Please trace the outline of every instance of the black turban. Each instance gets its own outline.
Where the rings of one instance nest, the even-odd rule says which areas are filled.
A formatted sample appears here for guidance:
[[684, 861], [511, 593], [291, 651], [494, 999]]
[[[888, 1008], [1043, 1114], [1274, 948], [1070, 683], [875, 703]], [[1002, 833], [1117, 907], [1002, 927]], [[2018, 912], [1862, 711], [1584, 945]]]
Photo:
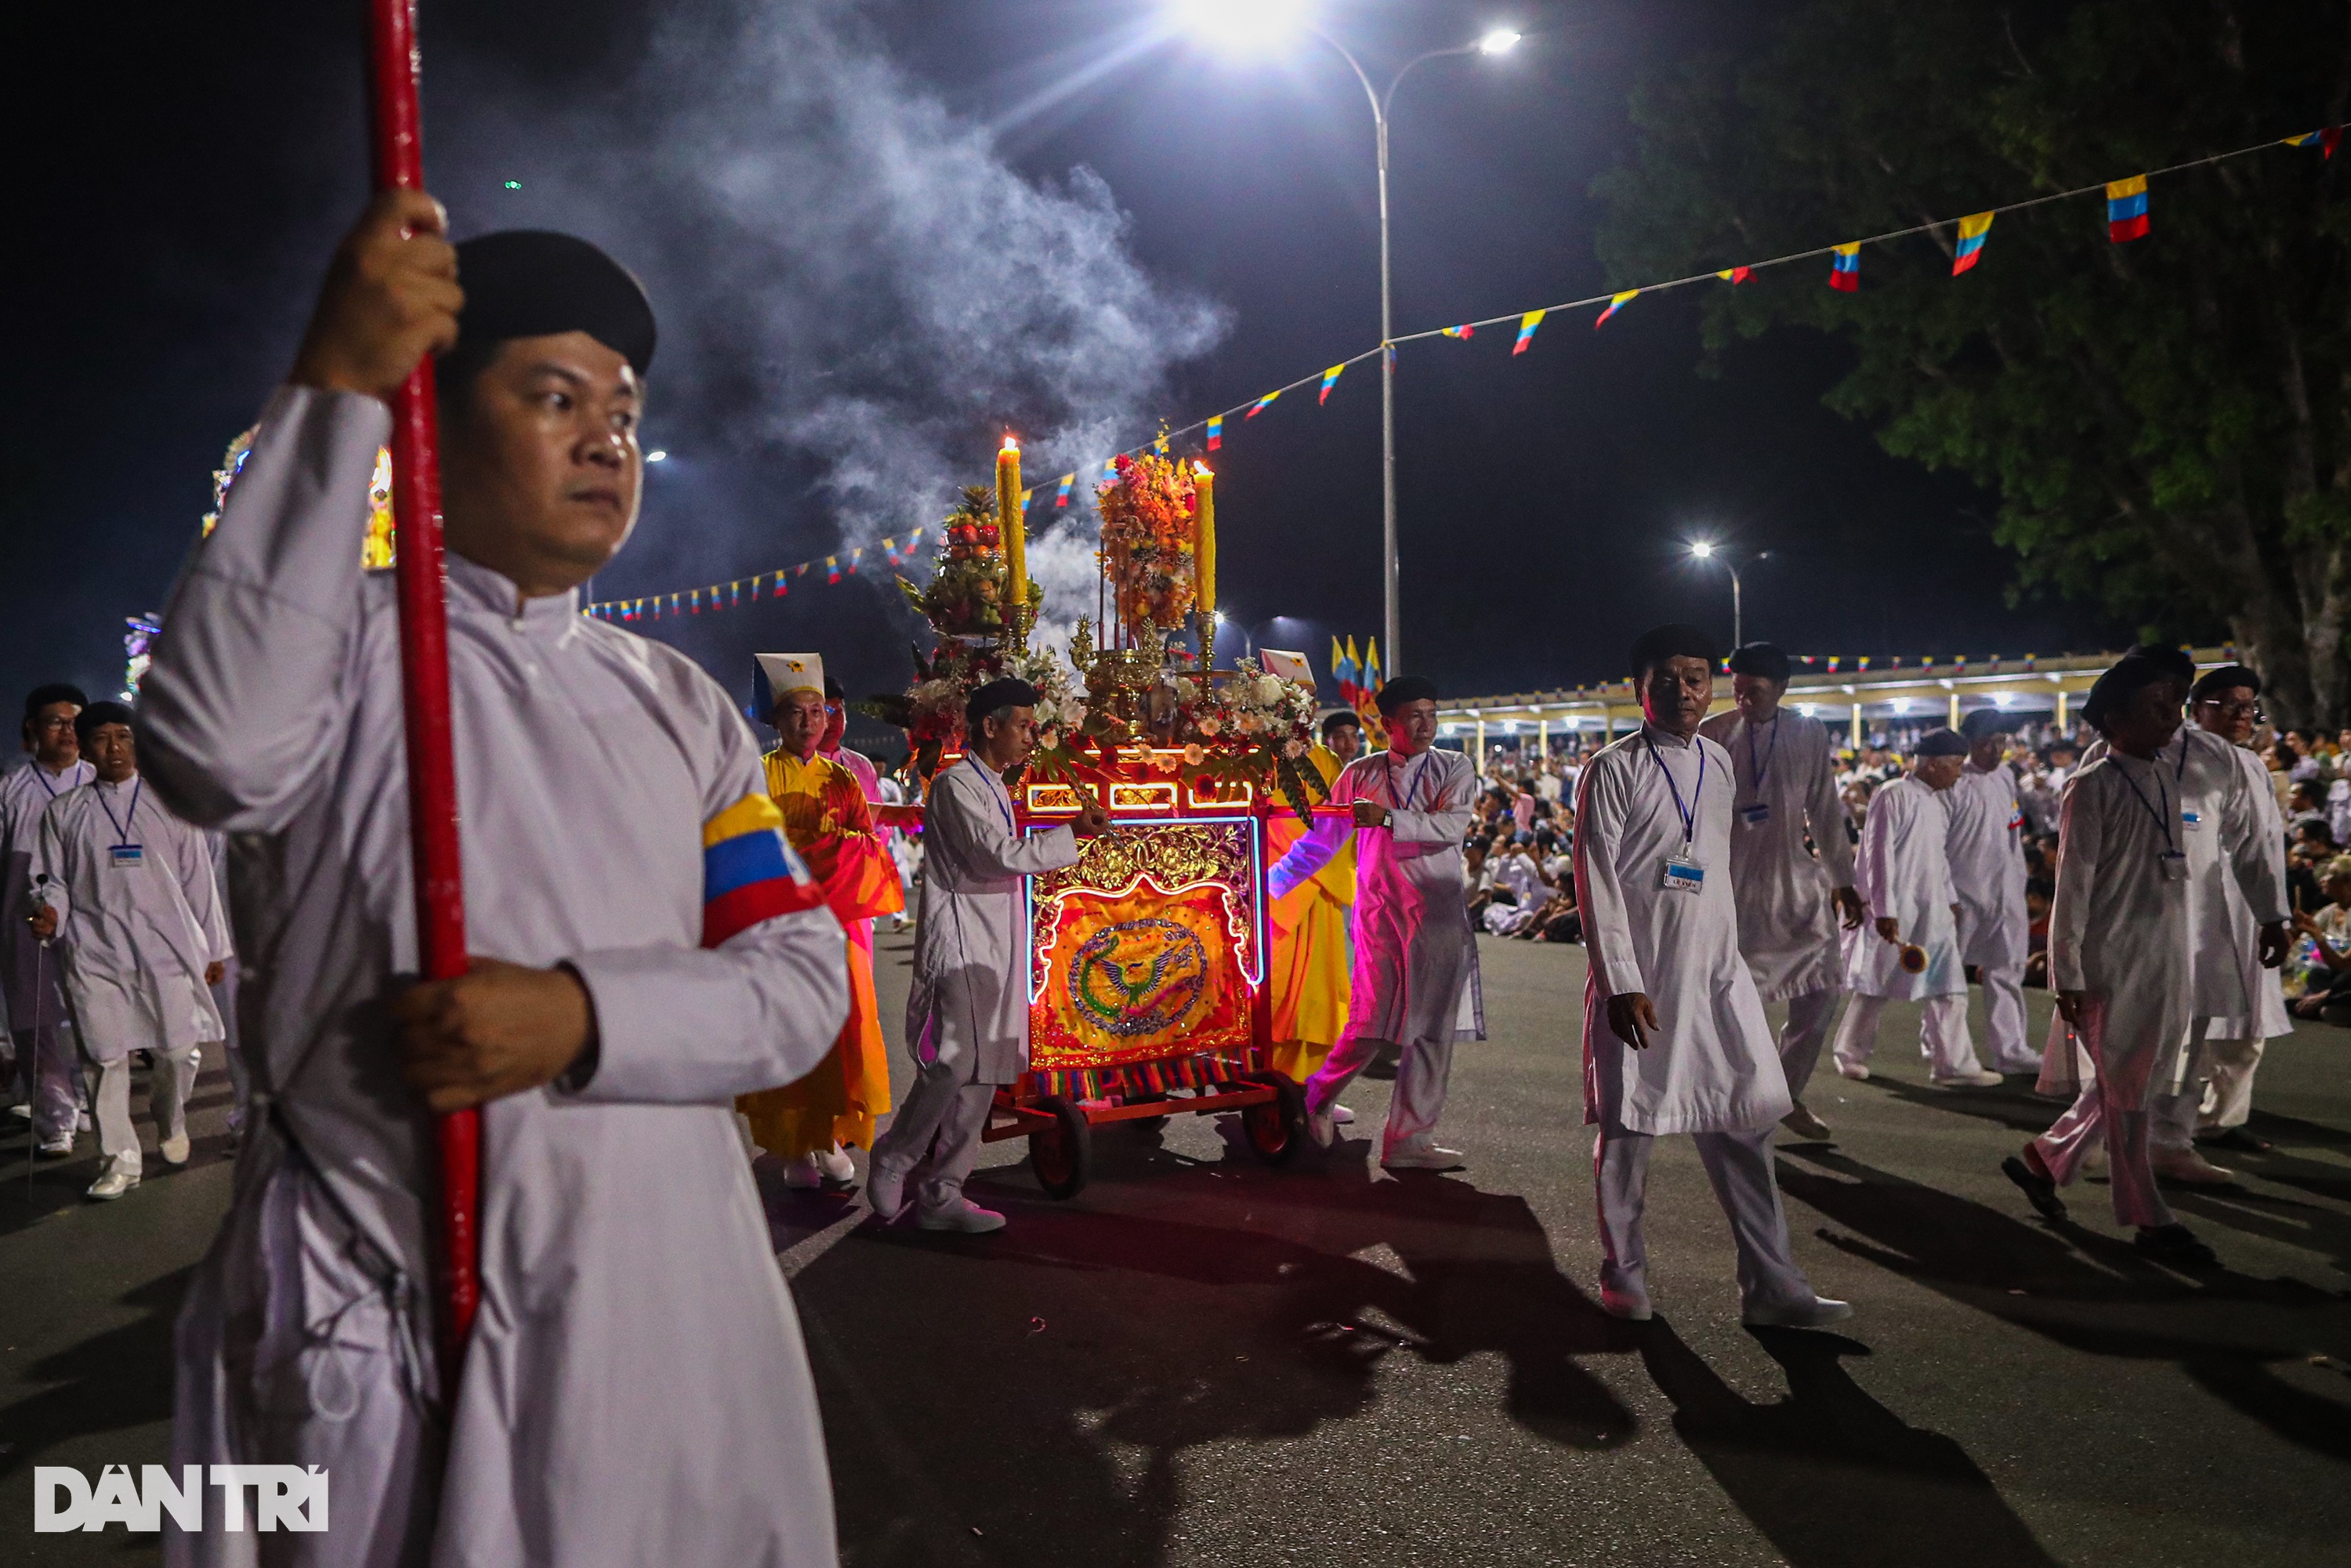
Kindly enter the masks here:
[[1922, 737], [1916, 747], [1915, 755], [1921, 758], [1959, 756], [1966, 756], [1970, 750], [1969, 742], [1958, 733], [1947, 727], [1938, 727], [1928, 731]]
[[1987, 707], [1973, 710], [1965, 715], [1960, 728], [1960, 733], [1970, 741], [1985, 738], [1994, 735], [2013, 734], [2020, 726], [2008, 713], [1996, 707]]
[[1405, 704], [1425, 699], [1434, 702], [1438, 699], [1438, 691], [1434, 682], [1424, 676], [1407, 675], [1388, 681], [1379, 689], [1374, 700], [1383, 717], [1392, 716]]
[[2191, 700], [2199, 702], [2217, 697], [2220, 692], [2241, 687], [2250, 688], [2256, 697], [2263, 688], [2258, 672], [2241, 664], [2230, 664], [2212, 669], [2197, 680], [2190, 693]]
[[80, 689], [69, 684], [54, 683], [35, 687], [26, 697], [24, 717], [28, 721], [36, 717], [43, 707], [60, 703], [70, 703], [78, 707], [86, 707], [89, 700]]
[[1031, 684], [1015, 677], [1003, 677], [982, 685], [972, 693], [967, 703], [966, 716], [967, 727], [976, 735], [981, 721], [987, 716], [1008, 706], [1024, 706], [1034, 708], [1040, 701], [1040, 693]]
[[1734, 651], [1728, 661], [1730, 672], [1767, 679], [1784, 685], [1792, 672], [1789, 655], [1776, 645], [1763, 641], [1745, 644]]
[[84, 706], [75, 721], [75, 729], [78, 740], [85, 745], [98, 727], [107, 724], [119, 724], [127, 727], [135, 726], [132, 709], [118, 702], [102, 700]]
[[640, 377], [646, 375], [655, 350], [655, 319], [643, 288], [633, 275], [588, 241], [555, 232], [518, 230], [479, 235], [456, 246], [460, 284], [465, 295], [460, 315], [457, 354], [478, 362], [491, 346], [507, 340], [582, 331], [628, 360]]
[[1636, 681], [1644, 677], [1650, 668], [1673, 657], [1685, 656], [1704, 660], [1711, 669], [1720, 656], [1715, 640], [1698, 628], [1684, 623], [1670, 623], [1649, 630], [1635, 641], [1631, 651], [1632, 674]]
[[835, 677], [829, 673], [825, 675], [823, 685], [824, 695], [828, 702], [840, 702], [845, 700], [845, 690]]
[[[2163, 658], [2161, 650], [2147, 653], [2135, 649], [2096, 679], [2083, 706], [2082, 716], [2087, 723], [2104, 732], [2114, 711], [2144, 688], [2163, 682], [2176, 682], [2184, 687], [2192, 682], [2193, 664], [2174, 649], [2177, 658]], [[2189, 664], [2185, 674], [2179, 667], [2182, 663]]]

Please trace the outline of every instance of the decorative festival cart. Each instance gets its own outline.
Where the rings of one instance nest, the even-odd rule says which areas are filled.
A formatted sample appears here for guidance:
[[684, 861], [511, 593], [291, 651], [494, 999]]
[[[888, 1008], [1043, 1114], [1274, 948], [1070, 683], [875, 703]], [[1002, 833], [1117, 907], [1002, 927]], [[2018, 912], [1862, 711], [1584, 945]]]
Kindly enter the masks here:
[[1161, 1126], [1170, 1115], [1238, 1113], [1248, 1145], [1270, 1164], [1289, 1161], [1306, 1139], [1301, 1086], [1270, 1065], [1269, 821], [1280, 813], [1310, 817], [1324, 789], [1304, 758], [1317, 704], [1301, 660], [1270, 672], [1250, 658], [1214, 670], [1214, 478], [1204, 466], [1150, 453], [1121, 457], [1096, 494], [1102, 522], [1097, 619], [1079, 619], [1063, 659], [1028, 645], [1042, 597], [1026, 578], [1018, 448], [1009, 439], [998, 458], [997, 496], [975, 486], [946, 522], [938, 573], [927, 587], [903, 586], [941, 637], [906, 694], [878, 701], [875, 709], [906, 727], [925, 777], [960, 754], [962, 704], [985, 681], [1013, 674], [1040, 688], [1040, 747], [1011, 789], [1021, 830], [1042, 831], [1077, 817], [1088, 794], [1108, 808], [1112, 831], [1082, 841], [1076, 864], [1029, 879], [1030, 1069], [998, 1094], [986, 1139], [1028, 1138], [1031, 1168], [1049, 1195], [1067, 1199], [1087, 1185], [1094, 1126], [1120, 1122]]

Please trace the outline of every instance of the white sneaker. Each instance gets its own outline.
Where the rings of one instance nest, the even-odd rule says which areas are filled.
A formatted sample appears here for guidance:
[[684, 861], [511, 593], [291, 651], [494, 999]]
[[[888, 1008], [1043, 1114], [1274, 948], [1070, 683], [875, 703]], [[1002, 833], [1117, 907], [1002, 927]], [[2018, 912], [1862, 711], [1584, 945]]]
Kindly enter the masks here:
[[1337, 1135], [1334, 1116], [1329, 1112], [1317, 1112], [1310, 1110], [1307, 1116], [1307, 1129], [1310, 1141], [1319, 1149], [1329, 1150], [1335, 1145]]
[[977, 1205], [959, 1197], [952, 1206], [922, 1212], [916, 1217], [919, 1228], [933, 1231], [950, 1231], [969, 1234], [986, 1234], [1003, 1228], [1007, 1222], [1003, 1215]]
[[817, 1154], [800, 1155], [786, 1163], [785, 1181], [788, 1187], [799, 1190], [814, 1190], [823, 1186], [824, 1179]]
[[1841, 1057], [1833, 1057], [1834, 1064], [1840, 1075], [1853, 1081], [1866, 1081], [1871, 1077], [1870, 1070], [1865, 1061], [1853, 1061]]
[[2005, 1082], [2004, 1075], [1995, 1071], [1980, 1068], [1974, 1071], [1944, 1077], [1935, 1077], [1929, 1080], [1934, 1087], [1943, 1089], [1998, 1087]]
[[94, 1125], [90, 1113], [88, 1110], [81, 1110], [77, 1113], [76, 1129], [78, 1133], [88, 1134], [94, 1131]]
[[29, 1121], [32, 1117], [33, 1108], [29, 1103], [19, 1103], [8, 1106], [9, 1113], [17, 1119]]
[[1335, 1103], [1332, 1106], [1330, 1113], [1332, 1121], [1337, 1125], [1351, 1125], [1355, 1120], [1355, 1114], [1351, 1109], [1342, 1104]]
[[887, 1171], [878, 1161], [870, 1162], [865, 1195], [869, 1206], [879, 1218], [886, 1223], [896, 1220], [904, 1207], [904, 1189], [905, 1177], [904, 1174]]
[[837, 1145], [828, 1149], [819, 1151], [812, 1156], [825, 1184], [835, 1186], [847, 1186], [854, 1182], [856, 1174], [853, 1163], [844, 1150]]
[[120, 1198], [131, 1188], [140, 1184], [141, 1174], [139, 1168], [127, 1163], [123, 1156], [116, 1156], [110, 1159], [103, 1173], [86, 1192], [88, 1198], [103, 1201]]
[[56, 1138], [41, 1143], [38, 1147], [39, 1154], [46, 1157], [70, 1157], [75, 1152], [75, 1138], [71, 1133], [59, 1134]]
[[1616, 1291], [1604, 1285], [1600, 1291], [1600, 1306], [1609, 1316], [1627, 1322], [1648, 1322], [1653, 1316], [1652, 1305], [1646, 1295]]
[[1466, 1167], [1466, 1156], [1459, 1151], [1443, 1147], [1427, 1141], [1414, 1141], [1399, 1145], [1383, 1154], [1381, 1164], [1384, 1168], [1437, 1171], [1460, 1170]]
[[1831, 1136], [1831, 1127], [1800, 1102], [1795, 1103], [1791, 1112], [1782, 1119], [1782, 1124], [1800, 1136], [1811, 1140], [1825, 1140]]
[[166, 1164], [174, 1166], [185, 1166], [191, 1156], [191, 1138], [183, 1132], [180, 1134], [163, 1139], [159, 1146], [161, 1155]]
[[2236, 1174], [2230, 1169], [2213, 1165], [2199, 1153], [2190, 1150], [2155, 1151], [2149, 1159], [2155, 1174], [2164, 1179], [2199, 1186], [2227, 1186], [2233, 1183]]
[[1742, 1322], [1749, 1326], [1763, 1327], [1817, 1328], [1850, 1318], [1854, 1312], [1851, 1305], [1845, 1301], [1815, 1296], [1805, 1300], [1769, 1306], [1751, 1306], [1742, 1311]]

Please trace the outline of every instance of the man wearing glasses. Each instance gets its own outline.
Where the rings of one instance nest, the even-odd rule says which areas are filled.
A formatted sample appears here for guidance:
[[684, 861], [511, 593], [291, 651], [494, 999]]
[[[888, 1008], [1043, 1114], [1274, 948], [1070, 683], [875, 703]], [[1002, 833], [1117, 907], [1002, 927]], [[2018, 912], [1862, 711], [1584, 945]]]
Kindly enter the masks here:
[[[2292, 1032], [2278, 969], [2267, 969], [2251, 966], [2246, 981], [2254, 1016], [2244, 1018], [2199, 1017], [2196, 1027], [2200, 1048], [2194, 1068], [2206, 1086], [2197, 1126], [2158, 1129], [2158, 1139], [2168, 1145], [2184, 1146], [2191, 1132], [2202, 1145], [2248, 1153], [2263, 1153], [2270, 1145], [2247, 1129], [2252, 1083], [2265, 1038]], [[2261, 718], [2259, 674], [2242, 665], [2225, 665], [2205, 673], [2192, 687], [2189, 713], [2196, 726], [2230, 742], [2251, 787], [2259, 833], [2283, 883], [2285, 838], [2283, 818], [2269, 771], [2249, 745]], [[2254, 954], [2258, 947], [2257, 922], [2232, 878], [2213, 878], [2226, 913], [2211, 912], [2226, 927], [2200, 937], [2202, 941], [2229, 944], [2238, 955]], [[2183, 1095], [2186, 1106], [2197, 1106], [2198, 1100]]]

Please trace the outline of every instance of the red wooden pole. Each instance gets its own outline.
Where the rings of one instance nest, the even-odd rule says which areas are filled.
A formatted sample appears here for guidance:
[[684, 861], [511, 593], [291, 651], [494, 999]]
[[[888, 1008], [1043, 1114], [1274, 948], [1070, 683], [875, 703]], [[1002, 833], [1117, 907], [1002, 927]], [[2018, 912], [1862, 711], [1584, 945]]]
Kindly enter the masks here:
[[[392, 441], [397, 583], [413, 873], [421, 974], [429, 980], [457, 978], [467, 971], [456, 788], [450, 705], [436, 408], [430, 361], [415, 367], [395, 403]], [[471, 1109], [438, 1118], [439, 1191], [445, 1312], [441, 1326], [444, 1387], [453, 1392], [479, 1299], [478, 1238], [479, 1114]], [[369, 0], [374, 187], [423, 189], [415, 0]]]

